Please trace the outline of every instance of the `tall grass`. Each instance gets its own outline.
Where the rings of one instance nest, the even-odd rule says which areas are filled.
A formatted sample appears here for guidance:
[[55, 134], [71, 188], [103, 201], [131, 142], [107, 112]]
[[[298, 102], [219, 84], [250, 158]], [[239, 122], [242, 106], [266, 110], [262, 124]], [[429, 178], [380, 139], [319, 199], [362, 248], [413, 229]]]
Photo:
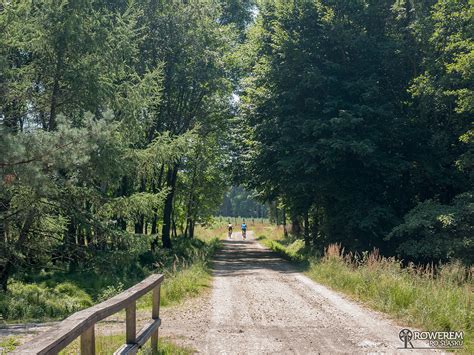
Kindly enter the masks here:
[[349, 253], [345, 254], [340, 245], [334, 244], [328, 247], [323, 258], [318, 262], [312, 264], [308, 273], [310, 277], [333, 288], [349, 294], [366, 303], [375, 309], [388, 313], [413, 325], [421, 327], [427, 330], [465, 331], [467, 343], [472, 343], [474, 336], [472, 300], [473, 280], [472, 270], [467, 269], [459, 263], [455, 262], [437, 267], [430, 265], [425, 267], [410, 265], [406, 267], [402, 267], [401, 263], [393, 258], [387, 258], [380, 256], [377, 250], [360, 256]]
[[[160, 305], [165, 307], [180, 304], [185, 298], [194, 297], [198, 295], [203, 291], [210, 288], [211, 278], [210, 259], [220, 244], [216, 238], [211, 242], [210, 251], [195, 254], [194, 260], [181, 260], [177, 259], [172, 268], [164, 270], [165, 280], [161, 287], [160, 298]], [[149, 293], [141, 298], [137, 305], [138, 309], [151, 308], [151, 293]]]
[[[210, 278], [210, 273], [208, 265], [213, 254], [220, 244], [216, 237], [205, 242], [195, 239], [179, 238], [174, 240], [174, 248], [170, 251], [160, 250], [156, 253], [148, 252], [140, 255], [138, 260], [133, 261], [137, 264], [133, 269], [127, 268], [128, 272], [124, 272], [120, 269], [116, 270], [97, 270], [93, 272], [84, 272], [38, 275], [32, 278], [31, 284], [24, 281], [11, 280], [8, 293], [0, 293], [0, 321], [9, 323], [31, 321], [45, 321], [62, 319], [79, 310], [89, 307], [94, 304], [105, 300], [121, 292], [125, 289], [140, 281], [152, 272], [165, 273], [165, 281], [162, 287], [162, 299], [161, 304], [165, 306], [180, 303], [184, 298], [194, 296], [209, 286]], [[138, 304], [148, 308], [151, 304], [151, 295]]]
[[81, 309], [92, 306], [93, 302], [91, 296], [75, 285], [68, 282], [59, 284], [52, 288], [47, 288], [42, 285], [30, 284], [26, 284], [19, 282], [12, 282], [10, 285], [10, 291], [5, 296], [0, 298], [0, 312], [4, 320], [9, 320], [38, 319], [49, 320], [56, 319], [75, 312]]
[[[51, 282], [43, 282], [35, 284], [27, 284], [16, 281], [10, 284], [10, 291], [0, 299], [0, 309], [3, 319], [8, 321], [43, 320], [61, 319], [77, 311], [109, 298], [124, 290], [126, 278], [122, 282], [116, 282], [98, 290], [94, 289], [95, 299], [78, 285], [68, 282], [61, 282], [50, 288]], [[163, 255], [154, 263], [155, 271], [165, 273], [165, 280], [161, 289], [160, 305], [165, 307], [178, 304], [187, 298], [197, 296], [204, 290], [209, 288], [211, 279], [210, 269], [209, 265], [213, 255], [220, 246], [220, 241], [216, 238], [210, 239], [206, 242], [182, 238], [175, 241], [174, 249], [168, 255]], [[96, 337], [96, 354], [111, 354], [124, 343], [124, 334], [115, 335], [100, 335]], [[178, 346], [166, 339], [160, 338], [160, 354], [192, 354], [195, 350]], [[0, 342], [0, 347], [11, 352], [19, 343], [16, 338], [12, 337]], [[151, 292], [139, 300], [136, 308], [149, 310], [151, 306]], [[79, 343], [77, 339], [65, 349], [61, 354], [79, 354]], [[151, 354], [151, 349], [145, 346], [138, 354]], [[91, 283], [101, 285], [102, 283], [92, 278]], [[146, 254], [145, 259], [152, 256]], [[122, 310], [120, 317], [124, 316]]]
[[279, 241], [262, 237], [262, 243], [287, 259], [301, 265], [302, 260], [306, 260], [305, 271], [310, 278], [363, 302], [373, 309], [384, 312], [402, 321], [408, 325], [428, 330], [444, 331], [464, 331], [465, 352], [474, 353], [474, 314], [473, 310], [474, 268], [467, 268], [458, 262], [440, 265], [417, 266], [413, 264], [404, 267], [398, 259], [382, 257], [377, 250], [360, 254], [346, 253], [339, 243], [330, 245], [325, 249], [324, 256], [316, 258], [300, 243]]

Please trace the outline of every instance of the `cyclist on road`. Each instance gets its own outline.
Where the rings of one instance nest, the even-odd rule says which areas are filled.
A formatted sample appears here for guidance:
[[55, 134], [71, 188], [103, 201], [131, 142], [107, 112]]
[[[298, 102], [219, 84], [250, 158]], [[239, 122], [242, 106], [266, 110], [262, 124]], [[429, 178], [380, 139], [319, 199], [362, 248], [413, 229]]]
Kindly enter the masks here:
[[246, 240], [246, 234], [247, 226], [244, 220], [241, 226], [242, 234], [243, 241], [244, 240]]
[[228, 229], [228, 238], [231, 239], [232, 239], [233, 227], [231, 223], [230, 222], [229, 220]]

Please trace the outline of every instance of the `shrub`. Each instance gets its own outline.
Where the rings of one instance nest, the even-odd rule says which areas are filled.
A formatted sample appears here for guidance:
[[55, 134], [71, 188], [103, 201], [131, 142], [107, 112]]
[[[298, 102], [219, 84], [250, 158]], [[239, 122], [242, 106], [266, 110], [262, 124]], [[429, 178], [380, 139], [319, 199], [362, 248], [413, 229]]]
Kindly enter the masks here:
[[60, 284], [53, 288], [48, 287], [43, 284], [26, 284], [15, 281], [10, 284], [8, 292], [4, 294], [0, 301], [0, 311], [4, 320], [8, 321], [13, 320], [38, 320], [63, 318], [79, 310], [89, 307], [93, 304], [91, 297], [85, 292], [73, 284], [69, 283]]

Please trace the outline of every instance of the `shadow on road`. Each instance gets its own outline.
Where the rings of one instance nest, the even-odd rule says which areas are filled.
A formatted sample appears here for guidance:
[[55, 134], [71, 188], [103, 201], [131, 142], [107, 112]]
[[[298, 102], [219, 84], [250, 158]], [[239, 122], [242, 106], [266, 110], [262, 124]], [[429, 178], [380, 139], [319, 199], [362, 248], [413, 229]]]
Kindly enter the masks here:
[[252, 271], [264, 269], [286, 274], [298, 273], [300, 270], [279, 257], [276, 253], [258, 246], [256, 241], [249, 240], [245, 241], [241, 240], [225, 240], [221, 251], [217, 253], [213, 264], [214, 274], [217, 276], [222, 276], [235, 277], [251, 273]]

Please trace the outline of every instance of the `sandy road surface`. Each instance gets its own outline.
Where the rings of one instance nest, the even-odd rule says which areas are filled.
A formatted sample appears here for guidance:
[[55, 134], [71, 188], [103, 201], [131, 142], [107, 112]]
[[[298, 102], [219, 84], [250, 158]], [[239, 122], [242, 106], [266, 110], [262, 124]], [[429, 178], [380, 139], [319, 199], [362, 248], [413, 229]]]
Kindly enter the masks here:
[[291, 353], [302, 354], [325, 353], [395, 353], [402, 344], [397, 337], [401, 328], [395, 325], [380, 314], [369, 310], [312, 281], [297, 271], [288, 263], [262, 247], [254, 239], [250, 232], [249, 239], [244, 242], [238, 237], [224, 242], [224, 247], [216, 257], [214, 264], [214, 277], [212, 293], [207, 299], [191, 306], [185, 315], [179, 315], [179, 320], [170, 315], [170, 319], [163, 318], [163, 332], [195, 348], [200, 352], [208, 354], [234, 354]]

